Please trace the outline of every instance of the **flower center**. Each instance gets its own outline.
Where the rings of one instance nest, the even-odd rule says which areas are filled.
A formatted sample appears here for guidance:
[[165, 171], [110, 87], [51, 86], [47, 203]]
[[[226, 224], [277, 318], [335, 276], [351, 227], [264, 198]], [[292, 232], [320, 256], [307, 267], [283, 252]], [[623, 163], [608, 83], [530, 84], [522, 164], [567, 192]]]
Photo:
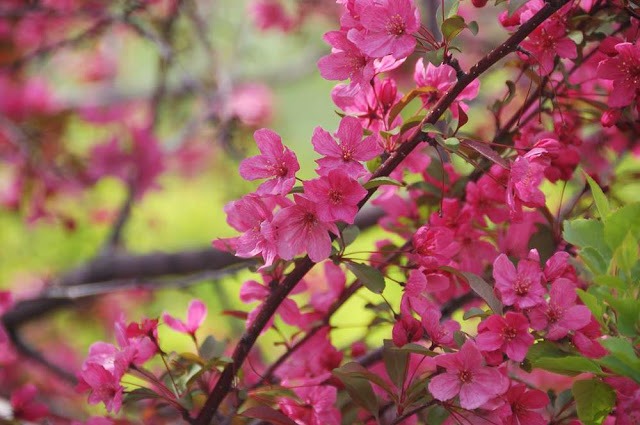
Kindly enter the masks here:
[[470, 383], [472, 380], [472, 374], [471, 372], [467, 370], [462, 370], [464, 371], [460, 371], [458, 375], [459, 379], [462, 383]]
[[389, 35], [400, 36], [404, 34], [406, 29], [404, 21], [400, 15], [396, 14], [396, 15], [391, 16], [386, 25], [386, 30]]
[[310, 212], [306, 212], [304, 215], [303, 219], [304, 223], [308, 225], [312, 225], [316, 224], [317, 220], [315, 214], [314, 214]]
[[342, 192], [338, 190], [334, 189], [332, 189], [328, 192], [328, 196], [330, 200], [333, 204], [339, 204], [343, 202], [344, 196]]
[[516, 338], [517, 334], [517, 332], [515, 328], [511, 327], [505, 327], [503, 330], [502, 334], [504, 339], [508, 341], [511, 341]]
[[525, 279], [518, 277], [515, 282], [514, 287], [514, 289], [517, 295], [522, 296], [527, 295], [529, 291], [531, 282], [527, 279]]
[[548, 309], [547, 314], [547, 316], [549, 323], [554, 323], [558, 322], [563, 315], [564, 310], [556, 306], [552, 306]]
[[353, 156], [353, 153], [351, 149], [347, 149], [343, 147], [342, 150], [342, 157], [343, 161], [347, 162], [352, 160]]

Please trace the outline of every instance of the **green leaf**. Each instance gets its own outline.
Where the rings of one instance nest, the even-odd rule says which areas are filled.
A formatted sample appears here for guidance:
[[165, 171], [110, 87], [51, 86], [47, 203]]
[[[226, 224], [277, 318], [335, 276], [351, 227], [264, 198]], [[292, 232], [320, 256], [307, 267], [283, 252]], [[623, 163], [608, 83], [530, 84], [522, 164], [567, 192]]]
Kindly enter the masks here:
[[210, 360], [215, 357], [218, 357], [222, 355], [225, 347], [221, 344], [217, 344], [217, 342], [213, 336], [209, 335], [205, 339], [200, 346], [198, 350], [201, 358], [205, 360]]
[[602, 374], [602, 370], [598, 364], [593, 361], [581, 356], [568, 356], [564, 357], [542, 357], [531, 363], [534, 368], [540, 368], [549, 371], [569, 376], [575, 376], [582, 373], [589, 372], [596, 374]]
[[569, 354], [560, 349], [557, 345], [549, 341], [541, 341], [536, 343], [530, 347], [526, 357], [532, 363], [536, 362], [539, 358], [560, 358], [565, 357]]
[[412, 117], [404, 121], [400, 128], [400, 133], [403, 134], [407, 131], [419, 125], [423, 121], [426, 116], [426, 114], [420, 114]]
[[467, 27], [464, 18], [458, 15], [454, 15], [444, 20], [441, 26], [441, 29], [444, 39], [449, 42], [451, 41], [458, 35]]
[[599, 186], [590, 176], [585, 174], [587, 181], [589, 185], [597, 208], [601, 218], [606, 219], [610, 212], [609, 204], [606, 196], [602, 190]]
[[463, 319], [463, 320], [467, 320], [473, 318], [478, 318], [476, 317], [484, 318], [489, 316], [490, 314], [485, 311], [482, 309], [475, 307], [473, 307], [468, 310], [464, 312]]
[[569, 221], [564, 220], [563, 227], [563, 238], [568, 242], [581, 248], [591, 247], [597, 250], [605, 261], [612, 259], [612, 250], [604, 243], [605, 227], [601, 221], [588, 219], [576, 219]]
[[366, 163], [367, 170], [373, 173], [382, 163], [382, 160], [380, 156], [378, 156], [367, 162]]
[[616, 322], [619, 331], [624, 335], [631, 337], [637, 336], [640, 325], [640, 302], [632, 298], [618, 298], [607, 294], [605, 297], [608, 304], [615, 310]]
[[416, 354], [430, 357], [434, 357], [438, 354], [421, 345], [414, 343], [409, 343], [399, 348], [395, 347], [391, 349], [396, 350]]
[[578, 418], [582, 421], [584, 425], [600, 425], [612, 410], [615, 404], [616, 398], [614, 390], [608, 384], [596, 379], [584, 380], [574, 382], [572, 390], [576, 403], [576, 409], [578, 414]]
[[153, 399], [160, 399], [164, 398], [154, 391], [148, 388], [137, 388], [133, 390], [126, 393], [123, 401], [126, 403], [144, 400]]
[[390, 379], [396, 386], [396, 388], [400, 389], [404, 388], [404, 382], [406, 377], [408, 358], [409, 360], [409, 352], [398, 350], [394, 350], [394, 345], [392, 341], [388, 340], [384, 340], [384, 345], [382, 353], [385, 368]]
[[364, 369], [362, 366], [354, 362], [350, 362], [337, 369], [334, 369], [332, 373], [344, 384], [347, 391], [353, 402], [366, 410], [376, 418], [378, 417], [378, 401], [369, 380], [363, 378], [358, 376], [354, 376], [353, 370], [358, 367]]
[[479, 27], [477, 22], [476, 21], [472, 21], [467, 24], [467, 27], [474, 36], [476, 36], [477, 35], [479, 31]]
[[472, 273], [466, 272], [457, 272], [463, 276], [473, 291], [483, 299], [495, 314], [502, 315], [503, 310], [503, 306], [502, 304], [495, 295], [492, 285], [490, 285], [480, 277]]
[[617, 289], [625, 289], [625, 284], [623, 280], [615, 276], [607, 275], [601, 275], [593, 278], [593, 281], [599, 285]]
[[363, 187], [368, 190], [374, 188], [384, 185], [391, 185], [401, 187], [405, 185], [401, 182], [392, 178], [383, 176], [384, 177], [378, 177], [370, 180], [363, 184]]
[[262, 405], [260, 406], [250, 407], [241, 413], [240, 416], [261, 420], [271, 424], [278, 425], [297, 425], [294, 421], [279, 411], [267, 406]]
[[611, 354], [603, 358], [599, 359], [599, 363], [617, 374], [628, 377], [640, 383], [640, 360], [636, 354], [633, 346], [628, 339], [619, 337], [610, 337], [601, 341], [601, 343]]
[[605, 310], [602, 300], [594, 295], [583, 290], [579, 288], [575, 290], [582, 301], [590, 310], [594, 316], [598, 321], [602, 325], [604, 325], [603, 317]]
[[426, 133], [443, 134], [442, 131], [437, 128], [434, 124], [430, 123], [426, 123], [422, 125], [421, 130], [421, 131]]
[[375, 268], [365, 264], [352, 262], [347, 262], [346, 265], [349, 270], [359, 279], [366, 288], [375, 293], [380, 294], [382, 293], [385, 287], [385, 281], [384, 276], [380, 271]]
[[341, 231], [342, 239], [343, 243], [345, 247], [348, 246], [356, 240], [360, 233], [360, 230], [358, 226], [354, 225], [348, 225]]
[[447, 18], [451, 17], [457, 14], [459, 9], [459, 0], [446, 0], [444, 6], [444, 16]]
[[622, 244], [628, 232], [632, 233], [636, 240], [640, 239], [640, 203], [633, 203], [620, 208], [609, 215], [604, 226], [604, 239], [613, 252]]
[[629, 274], [635, 264], [638, 260], [638, 242], [631, 232], [628, 232], [620, 246], [616, 250], [614, 254], [614, 258], [617, 264], [625, 273]]
[[445, 147], [449, 149], [449, 150], [456, 151], [458, 148], [460, 144], [460, 140], [458, 138], [454, 137], [450, 137], [446, 139], [445, 138], [444, 143]]
[[607, 273], [610, 261], [605, 260], [600, 252], [595, 248], [589, 246], [580, 250], [579, 254], [582, 259], [589, 268], [594, 274], [599, 275]]

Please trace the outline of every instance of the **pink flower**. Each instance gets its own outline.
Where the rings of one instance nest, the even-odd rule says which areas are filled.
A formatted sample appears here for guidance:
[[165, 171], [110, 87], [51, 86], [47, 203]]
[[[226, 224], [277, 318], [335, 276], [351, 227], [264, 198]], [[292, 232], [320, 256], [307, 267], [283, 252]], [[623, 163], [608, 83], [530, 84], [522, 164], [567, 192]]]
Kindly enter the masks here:
[[409, 56], [415, 48], [416, 40], [412, 35], [420, 28], [420, 18], [418, 10], [411, 0], [383, 0], [378, 2], [368, 1], [368, 5], [362, 9], [360, 20], [363, 30], [352, 29], [347, 33], [350, 40], [369, 56], [379, 58], [390, 54], [397, 59]]
[[194, 299], [189, 304], [187, 312], [187, 323], [183, 322], [166, 313], [163, 314], [163, 320], [168, 326], [177, 331], [186, 334], [195, 335], [196, 332], [205, 320], [207, 313], [207, 307], [200, 299]]
[[285, 32], [289, 31], [293, 27], [294, 23], [292, 18], [288, 16], [285, 9], [279, 0], [253, 0], [249, 5], [249, 13], [253, 21], [257, 28], [264, 31], [271, 28], [275, 28]]
[[522, 205], [529, 207], [542, 207], [545, 203], [545, 197], [539, 186], [544, 177], [544, 172], [548, 164], [548, 159], [546, 155], [546, 150], [541, 148], [534, 148], [522, 156], [517, 157], [511, 167], [509, 179], [507, 186], [507, 202], [514, 217], [520, 217], [522, 213]]
[[365, 196], [367, 192], [357, 181], [351, 178], [343, 171], [338, 169], [333, 169], [325, 176], [312, 180], [303, 183], [306, 198], [318, 204], [317, 210], [319, 219], [326, 222], [331, 222], [339, 220], [352, 224], [358, 211], [358, 204]]
[[84, 367], [79, 377], [79, 382], [77, 388], [78, 391], [90, 390], [91, 393], [87, 401], [91, 404], [96, 404], [103, 401], [108, 412], [118, 412], [122, 405], [124, 388], [120, 384], [120, 377], [115, 376], [101, 365], [94, 363], [90, 363]]
[[328, 258], [331, 252], [331, 238], [328, 231], [338, 235], [338, 230], [334, 223], [322, 221], [319, 217], [318, 211], [319, 205], [299, 195], [294, 195], [295, 205], [280, 210], [275, 216], [272, 224], [277, 230], [277, 241], [278, 253], [281, 258], [288, 260], [299, 254], [306, 252], [315, 263]]
[[[268, 296], [270, 292], [266, 286], [254, 280], [248, 280], [242, 285], [239, 296], [241, 301], [245, 303], [250, 303], [254, 301], [258, 301], [262, 303]], [[282, 319], [286, 323], [293, 326], [300, 326], [301, 315], [298, 306], [295, 301], [289, 298], [285, 298], [281, 303], [276, 312]], [[249, 313], [246, 324], [247, 328], [251, 326], [262, 305], [261, 303]], [[265, 330], [272, 326], [272, 320], [265, 326]]]
[[[457, 77], [454, 68], [446, 64], [435, 66], [429, 62], [425, 68], [423, 58], [419, 58], [416, 62], [414, 74], [414, 79], [418, 87], [423, 88], [429, 88], [434, 90], [420, 96], [425, 108], [431, 107], [453, 87], [457, 82]], [[457, 117], [459, 104], [464, 110], [468, 109], [465, 103], [461, 102], [463, 100], [472, 100], [478, 95], [479, 89], [479, 81], [475, 80], [464, 88], [462, 92], [458, 95], [457, 100], [449, 107], [455, 117]]]
[[448, 320], [441, 324], [440, 321], [442, 314], [439, 309], [433, 308], [429, 308], [422, 312], [422, 323], [430, 340], [435, 344], [442, 347], [454, 347], [455, 343], [453, 337], [455, 332], [460, 330], [460, 324], [453, 320]]
[[550, 401], [548, 396], [542, 391], [534, 389], [530, 390], [523, 384], [514, 384], [503, 397], [507, 403], [505, 406], [499, 409], [504, 424], [519, 425], [544, 425], [549, 423], [537, 410], [541, 409], [547, 406]]
[[345, 80], [350, 79], [353, 84], [368, 85], [371, 80], [374, 76], [374, 68], [373, 59], [361, 52], [357, 46], [347, 39], [346, 33], [341, 31], [330, 31], [323, 36], [324, 40], [334, 48], [330, 55], [325, 56], [318, 61], [318, 67], [323, 78], [329, 80]]
[[457, 353], [443, 354], [436, 357], [435, 361], [438, 366], [443, 367], [446, 371], [432, 378], [428, 386], [429, 390], [435, 399], [442, 401], [447, 401], [459, 395], [461, 407], [469, 410], [478, 408], [504, 391], [503, 387], [505, 378], [497, 369], [485, 366], [482, 355], [473, 342], [467, 341]]
[[502, 301], [506, 306], [514, 305], [521, 309], [530, 308], [543, 303], [545, 291], [541, 284], [542, 275], [539, 264], [529, 260], [523, 260], [519, 262], [517, 270], [505, 254], [502, 254], [494, 261], [493, 276], [495, 280], [495, 288], [500, 295]]
[[251, 194], [245, 196], [239, 200], [230, 203], [225, 206], [224, 210], [227, 215], [227, 223], [237, 230], [245, 233], [235, 240], [236, 244], [236, 256], [243, 258], [250, 258], [256, 255], [261, 254], [267, 267], [272, 264], [277, 254], [277, 250], [274, 231], [271, 222], [273, 218], [272, 213], [272, 209], [266, 204], [261, 196]]
[[528, 349], [534, 342], [534, 338], [529, 332], [529, 323], [526, 317], [522, 313], [507, 312], [504, 318], [498, 315], [492, 315], [480, 324], [478, 328], [479, 333], [476, 339], [476, 343], [478, 348], [483, 351], [487, 351], [502, 350], [512, 360], [519, 362], [523, 361], [527, 353]]
[[640, 47], [631, 43], [626, 42], [615, 45], [616, 56], [605, 59], [598, 64], [597, 75], [601, 79], [613, 80], [613, 89], [609, 96], [608, 105], [613, 108], [617, 108], [624, 107], [631, 104], [636, 97], [637, 91], [640, 87]]
[[32, 384], [27, 384], [12, 392], [10, 401], [14, 419], [21, 419], [27, 421], [34, 421], [46, 417], [49, 413], [48, 407], [44, 404], [38, 402], [34, 399], [37, 393], [37, 388]]
[[310, 387], [305, 387], [295, 388], [293, 392], [298, 396], [299, 402], [289, 398], [280, 399], [279, 404], [280, 409], [296, 423], [302, 425], [340, 425], [341, 419], [340, 411], [335, 407], [337, 398], [337, 391], [335, 387], [329, 386], [314, 386]]
[[254, 126], [265, 125], [271, 120], [273, 107], [273, 100], [271, 91], [267, 86], [256, 83], [249, 83], [234, 88], [230, 96], [228, 107], [232, 116], [236, 117], [244, 124], [248, 126]]
[[553, 282], [550, 292], [550, 299], [548, 305], [539, 306], [529, 312], [532, 327], [537, 330], [547, 329], [546, 338], [550, 340], [557, 340], [566, 336], [570, 331], [582, 328], [589, 324], [591, 317], [591, 312], [585, 305], [575, 305], [577, 295], [575, 289], [575, 284], [569, 280], [564, 278], [559, 278]]
[[363, 132], [362, 126], [356, 118], [347, 116], [342, 119], [336, 134], [341, 143], [339, 145], [328, 132], [319, 127], [314, 130], [312, 141], [315, 151], [325, 156], [316, 161], [320, 167], [317, 172], [321, 175], [327, 175], [330, 170], [338, 168], [342, 170], [351, 177], [356, 178], [368, 174], [361, 162], [370, 160], [376, 157], [381, 151], [376, 141], [375, 136], [370, 136], [362, 140]]
[[454, 233], [446, 227], [440, 227], [425, 225], [418, 229], [412, 239], [413, 251], [416, 255], [416, 261], [421, 265], [427, 268], [435, 268], [450, 263], [452, 257], [457, 254], [460, 248], [459, 243], [454, 240]]
[[577, 52], [576, 45], [570, 38], [566, 37], [567, 32], [565, 23], [557, 19], [551, 19], [540, 26], [533, 31], [526, 40], [521, 43], [522, 47], [531, 53], [533, 62], [539, 65], [541, 75], [549, 75], [553, 70], [555, 65], [554, 62], [556, 57], [574, 59], [577, 57]]
[[260, 129], [253, 134], [261, 154], [256, 156], [245, 159], [241, 162], [239, 169], [240, 175], [246, 180], [253, 180], [267, 178], [272, 178], [259, 186], [256, 192], [261, 195], [286, 195], [293, 187], [295, 183], [295, 173], [300, 169], [295, 153], [283, 146], [280, 136], [271, 130], [267, 129]]
[[392, 340], [396, 346], [401, 347], [407, 344], [407, 343], [417, 341], [421, 339], [423, 334], [423, 329], [420, 321], [419, 321], [410, 315], [402, 315], [399, 320], [397, 320], [393, 327], [392, 334]]

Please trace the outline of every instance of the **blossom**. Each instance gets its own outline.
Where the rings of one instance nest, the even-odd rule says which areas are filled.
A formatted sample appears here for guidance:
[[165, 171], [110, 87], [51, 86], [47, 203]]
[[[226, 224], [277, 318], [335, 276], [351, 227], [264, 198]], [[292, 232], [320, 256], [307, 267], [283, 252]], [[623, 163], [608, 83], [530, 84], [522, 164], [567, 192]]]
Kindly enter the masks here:
[[411, 0], [385, 0], [380, 2], [373, 2], [362, 9], [360, 19], [363, 30], [349, 29], [348, 38], [368, 55], [377, 58], [391, 54], [396, 60], [409, 56], [415, 48], [416, 40], [412, 35], [420, 28], [420, 18], [418, 10]]
[[331, 252], [331, 239], [328, 231], [338, 235], [338, 229], [334, 223], [322, 221], [318, 214], [318, 204], [298, 195], [294, 195], [295, 205], [284, 208], [277, 213], [272, 224], [277, 230], [277, 247], [279, 256], [288, 261], [295, 256], [306, 252], [315, 263], [328, 258]]
[[544, 425], [549, 422], [537, 411], [547, 406], [550, 401], [548, 396], [542, 391], [535, 389], [529, 389], [523, 384], [514, 384], [503, 397], [506, 402], [505, 406], [499, 409], [504, 424], [519, 425]]
[[591, 312], [585, 305], [575, 305], [577, 296], [574, 283], [566, 278], [558, 278], [553, 282], [550, 292], [550, 299], [548, 305], [539, 306], [529, 312], [529, 317], [533, 328], [537, 330], [547, 329], [546, 338], [550, 340], [557, 340], [562, 338], [567, 335], [570, 331], [582, 328], [589, 324], [591, 317]]
[[495, 287], [501, 297], [503, 303], [508, 306], [513, 305], [521, 309], [533, 307], [544, 302], [543, 298], [545, 291], [541, 284], [542, 275], [539, 264], [529, 260], [523, 260], [518, 263], [517, 270], [505, 254], [501, 254], [494, 262], [493, 274], [495, 281]]
[[521, 216], [522, 205], [529, 207], [542, 207], [545, 203], [545, 197], [539, 186], [544, 177], [544, 172], [548, 164], [548, 159], [546, 155], [546, 150], [542, 148], [534, 148], [522, 156], [517, 157], [511, 167], [509, 178], [507, 185], [507, 203], [511, 209], [512, 216], [519, 217]]
[[[431, 107], [457, 83], [457, 77], [455, 69], [449, 65], [443, 64], [436, 66], [429, 62], [425, 68], [423, 58], [419, 58], [416, 62], [414, 73], [414, 80], [419, 88], [424, 88], [431, 89], [428, 93], [421, 95], [422, 104], [426, 107]], [[457, 117], [459, 105], [464, 110], [469, 109], [461, 100], [472, 100], [478, 95], [479, 89], [479, 81], [476, 79], [464, 88], [457, 97], [456, 101], [451, 104], [450, 109], [455, 117]]]
[[288, 15], [282, 3], [278, 0], [252, 0], [248, 9], [250, 15], [257, 28], [264, 31], [268, 29], [275, 28], [285, 32], [290, 31], [294, 24], [293, 19]]
[[48, 407], [44, 404], [38, 402], [34, 399], [37, 393], [37, 388], [32, 384], [27, 384], [12, 392], [10, 401], [14, 419], [21, 419], [27, 421], [34, 421], [47, 416], [50, 413]]
[[397, 320], [393, 327], [392, 334], [392, 340], [396, 346], [401, 347], [408, 343], [420, 340], [423, 334], [423, 329], [421, 323], [411, 315], [402, 315], [399, 320]]
[[436, 357], [435, 361], [438, 366], [445, 368], [445, 372], [433, 377], [427, 387], [435, 399], [442, 401], [447, 401], [459, 395], [461, 407], [469, 410], [478, 408], [494, 397], [504, 392], [504, 376], [495, 368], [485, 366], [482, 355], [473, 342], [467, 340], [457, 353], [443, 354]]
[[454, 240], [454, 232], [445, 227], [424, 225], [418, 229], [412, 239], [413, 249], [416, 255], [416, 259], [423, 267], [432, 268], [448, 264], [453, 256], [461, 249], [459, 243]]
[[323, 36], [324, 40], [333, 47], [332, 53], [320, 59], [317, 64], [321, 75], [324, 79], [331, 80], [344, 80], [349, 79], [355, 84], [368, 84], [374, 76], [374, 69], [373, 58], [366, 55], [354, 44], [348, 40], [345, 32], [339, 31], [330, 31]]
[[554, 62], [556, 57], [574, 59], [577, 57], [577, 51], [576, 44], [567, 36], [566, 24], [557, 19], [551, 19], [534, 30], [527, 39], [522, 42], [521, 46], [529, 52], [539, 66], [541, 75], [548, 75], [554, 70]]
[[272, 116], [273, 110], [273, 97], [270, 90], [267, 86], [256, 83], [249, 83], [234, 88], [229, 98], [227, 106], [232, 117], [236, 117], [244, 124], [248, 126], [256, 126], [263, 125], [269, 122]]
[[451, 347], [455, 345], [454, 339], [453, 337], [455, 332], [460, 330], [460, 324], [453, 320], [448, 320], [441, 324], [440, 321], [442, 314], [439, 309], [433, 308], [429, 308], [421, 313], [422, 319], [422, 323], [430, 340], [438, 346]]
[[340, 411], [335, 407], [337, 398], [337, 389], [332, 386], [313, 386], [309, 387], [302, 387], [293, 389], [299, 400], [299, 402], [289, 398], [281, 399], [278, 404], [281, 410], [296, 423], [302, 425], [340, 425], [341, 421]]
[[111, 411], [118, 412], [122, 405], [124, 388], [119, 384], [120, 378], [107, 370], [101, 365], [94, 363], [90, 363], [84, 367], [79, 377], [79, 382], [77, 388], [78, 391], [91, 390], [88, 400], [90, 404], [96, 404], [100, 402], [104, 402], [107, 411]]
[[225, 205], [224, 210], [227, 215], [227, 223], [237, 230], [245, 233], [234, 240], [235, 241], [236, 255], [242, 258], [250, 258], [260, 253], [265, 261], [265, 267], [272, 264], [277, 254], [277, 250], [274, 231], [271, 222], [273, 218], [272, 209], [261, 196], [251, 194], [245, 196], [238, 200]]
[[319, 219], [326, 222], [330, 222], [340, 220], [352, 224], [358, 211], [358, 204], [365, 196], [367, 192], [357, 181], [351, 178], [343, 171], [338, 169], [333, 169], [325, 176], [312, 180], [303, 183], [306, 198], [318, 204], [317, 210]]
[[380, 153], [380, 149], [377, 144], [375, 136], [370, 136], [362, 140], [363, 132], [362, 126], [356, 118], [347, 116], [342, 119], [339, 125], [336, 135], [340, 141], [339, 145], [328, 132], [319, 127], [316, 128], [312, 137], [312, 143], [316, 152], [325, 156], [315, 161], [319, 164], [318, 174], [325, 175], [332, 169], [340, 168], [351, 177], [357, 178], [366, 174], [367, 172], [361, 162], [370, 160], [374, 158]]
[[280, 136], [271, 130], [267, 129], [259, 129], [253, 134], [261, 154], [243, 160], [240, 165], [239, 170], [241, 176], [246, 180], [253, 180], [267, 178], [273, 178], [261, 184], [258, 188], [256, 192], [261, 195], [286, 195], [295, 184], [295, 174], [300, 168], [296, 155], [290, 150], [283, 146]]
[[528, 349], [534, 342], [534, 338], [529, 332], [529, 323], [527, 319], [523, 314], [514, 312], [507, 312], [506, 316], [493, 315], [488, 318], [479, 325], [478, 329], [479, 333], [476, 339], [477, 346], [480, 350], [485, 351], [501, 350], [505, 352], [510, 359], [519, 362], [523, 361], [527, 353]]
[[163, 319], [166, 324], [173, 329], [179, 332], [192, 335], [199, 329], [207, 315], [207, 307], [200, 299], [194, 299], [189, 304], [187, 312], [187, 319], [186, 323], [180, 320], [175, 318], [167, 313], [162, 314]]
[[613, 89], [609, 96], [608, 102], [608, 106], [614, 108], [624, 107], [630, 105], [636, 97], [637, 91], [640, 87], [640, 48], [638, 45], [626, 42], [616, 44], [615, 49], [618, 55], [603, 60], [599, 63], [597, 71], [597, 77], [604, 79], [613, 81]]

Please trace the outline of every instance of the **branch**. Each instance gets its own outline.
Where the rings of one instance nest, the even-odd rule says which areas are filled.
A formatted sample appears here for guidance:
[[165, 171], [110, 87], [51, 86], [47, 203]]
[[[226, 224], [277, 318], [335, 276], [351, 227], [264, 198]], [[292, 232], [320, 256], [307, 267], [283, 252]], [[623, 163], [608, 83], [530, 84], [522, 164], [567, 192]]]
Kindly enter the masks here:
[[[226, 366], [213, 390], [209, 395], [202, 409], [194, 422], [195, 425], [208, 425], [211, 421], [218, 408], [230, 390], [235, 373], [240, 369], [257, 338], [279, 306], [289, 293], [315, 264], [306, 256], [305, 258], [297, 262], [295, 267], [281, 284], [274, 282], [275, 290], [269, 295], [251, 326], [244, 334], [237, 345], [232, 356], [233, 362]], [[528, 21], [524, 24], [500, 46], [489, 53], [470, 69], [445, 96], [441, 98], [430, 113], [421, 124], [428, 123], [435, 124], [463, 90], [480, 75], [508, 54], [514, 51], [517, 47], [527, 36], [561, 7], [569, 0], [560, 0], [547, 3]], [[377, 169], [372, 178], [387, 176], [421, 143], [429, 138], [425, 133], [419, 133], [410, 140], [406, 142]], [[362, 208], [378, 188], [372, 188], [357, 207]]]

